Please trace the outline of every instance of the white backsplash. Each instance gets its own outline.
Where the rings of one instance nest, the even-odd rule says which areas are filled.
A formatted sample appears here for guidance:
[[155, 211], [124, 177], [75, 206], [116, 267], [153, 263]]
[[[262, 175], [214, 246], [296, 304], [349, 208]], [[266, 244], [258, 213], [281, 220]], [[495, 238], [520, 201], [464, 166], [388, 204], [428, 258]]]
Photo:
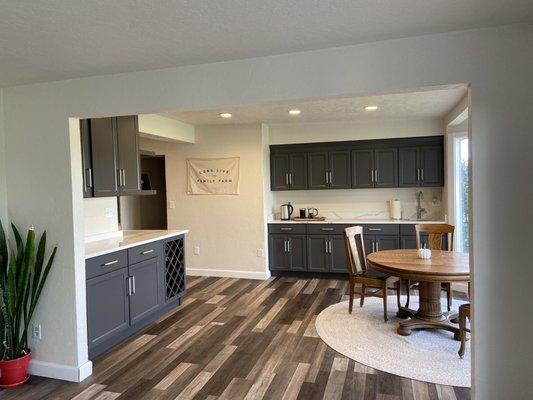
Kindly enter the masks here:
[[100, 198], [90, 198], [84, 199], [84, 212], [85, 236], [99, 235], [119, 231], [118, 216], [118, 212], [117, 197], [102, 197]]
[[278, 220], [280, 206], [290, 201], [294, 208], [293, 217], [298, 216], [300, 208], [316, 207], [319, 211], [319, 215], [331, 219], [366, 219], [390, 219], [389, 200], [396, 199], [400, 200], [402, 205], [402, 219], [414, 219], [416, 215], [416, 197], [418, 192], [422, 191], [424, 197], [421, 204], [428, 212], [422, 217], [433, 220], [445, 220], [444, 207], [442, 202], [443, 188], [392, 188], [390, 189], [361, 189], [327, 190], [283, 191], [273, 192], [274, 202], [273, 216]]

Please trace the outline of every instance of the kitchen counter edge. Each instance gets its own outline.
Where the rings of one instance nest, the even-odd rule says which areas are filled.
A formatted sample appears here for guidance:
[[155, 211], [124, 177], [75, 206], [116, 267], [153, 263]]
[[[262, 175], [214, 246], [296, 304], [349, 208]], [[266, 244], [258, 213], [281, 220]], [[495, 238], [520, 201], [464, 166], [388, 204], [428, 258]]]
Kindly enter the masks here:
[[367, 220], [347, 219], [345, 220], [336, 220], [314, 221], [281, 220], [275, 220], [267, 222], [269, 224], [360, 224], [364, 225], [381, 224], [407, 224], [411, 225], [422, 224], [446, 224], [447, 222], [443, 220], [420, 221], [410, 220]]

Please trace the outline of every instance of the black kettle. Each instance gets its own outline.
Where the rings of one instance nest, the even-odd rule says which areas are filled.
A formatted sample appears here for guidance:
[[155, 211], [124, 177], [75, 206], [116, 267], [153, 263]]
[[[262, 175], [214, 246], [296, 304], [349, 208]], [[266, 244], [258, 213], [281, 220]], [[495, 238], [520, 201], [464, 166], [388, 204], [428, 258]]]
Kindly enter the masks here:
[[291, 216], [293, 212], [293, 206], [292, 206], [289, 201], [288, 203], [281, 205], [281, 210], [280, 219], [283, 220], [290, 220]]

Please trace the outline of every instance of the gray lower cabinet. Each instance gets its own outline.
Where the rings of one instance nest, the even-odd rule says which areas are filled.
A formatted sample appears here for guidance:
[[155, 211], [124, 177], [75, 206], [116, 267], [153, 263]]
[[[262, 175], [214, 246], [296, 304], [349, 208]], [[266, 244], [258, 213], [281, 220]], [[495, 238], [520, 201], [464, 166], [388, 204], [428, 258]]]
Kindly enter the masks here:
[[317, 272], [326, 272], [347, 273], [347, 262], [346, 253], [343, 235], [321, 235], [311, 234], [307, 236], [308, 260], [308, 271]]
[[306, 254], [306, 235], [299, 235], [271, 234], [269, 237], [269, 248], [270, 270], [290, 271], [307, 271]]
[[86, 263], [86, 291], [88, 344], [90, 357], [97, 356], [155, 320], [158, 317], [180, 304], [185, 291], [185, 267], [184, 236], [175, 237], [88, 259]]

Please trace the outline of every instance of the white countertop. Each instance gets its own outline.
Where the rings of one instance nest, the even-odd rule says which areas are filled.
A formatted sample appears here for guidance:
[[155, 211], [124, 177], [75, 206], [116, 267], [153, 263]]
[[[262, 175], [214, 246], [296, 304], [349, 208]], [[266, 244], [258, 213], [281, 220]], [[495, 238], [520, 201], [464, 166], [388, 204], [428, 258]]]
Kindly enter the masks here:
[[188, 233], [188, 230], [124, 230], [122, 236], [91, 242], [85, 244], [85, 259], [94, 257], [133, 247], [144, 244]]
[[286, 224], [288, 223], [293, 224], [297, 224], [301, 223], [306, 224], [414, 224], [446, 224], [446, 221], [442, 220], [425, 220], [421, 221], [417, 220], [403, 220], [381, 219], [327, 219], [324, 221], [317, 221], [307, 220], [303, 221], [291, 220], [272, 220], [267, 223], [274, 224]]

